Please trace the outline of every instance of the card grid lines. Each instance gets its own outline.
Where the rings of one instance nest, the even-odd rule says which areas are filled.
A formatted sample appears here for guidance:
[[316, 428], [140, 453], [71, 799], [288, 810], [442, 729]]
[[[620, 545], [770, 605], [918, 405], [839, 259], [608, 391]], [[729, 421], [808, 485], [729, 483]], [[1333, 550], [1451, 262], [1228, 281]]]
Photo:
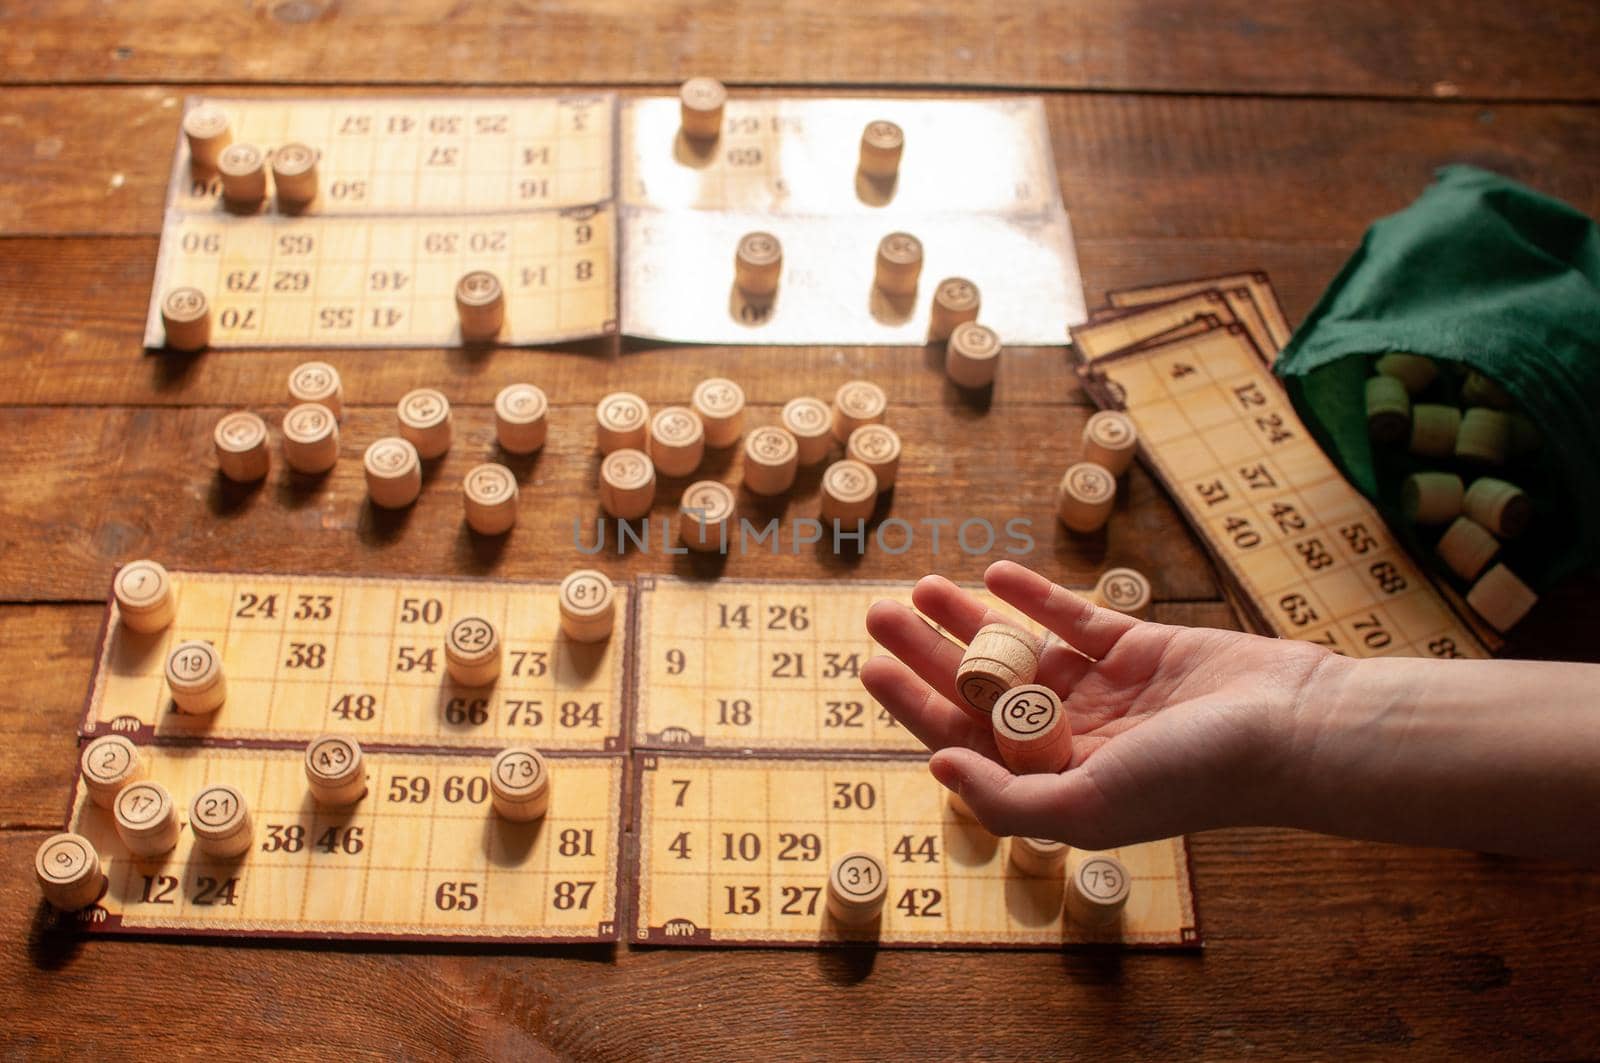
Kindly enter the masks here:
[[[763, 213], [669, 210], [631, 204], [621, 209], [622, 240], [626, 250], [622, 273], [622, 331], [627, 335], [667, 341], [740, 345], [926, 345], [932, 293], [941, 278], [962, 275], [983, 290], [983, 319], [1011, 346], [1060, 346], [1070, 327], [1086, 320], [1070, 221], [1064, 211], [1020, 215], [931, 213], [875, 223], [844, 213], [773, 216]], [[787, 250], [776, 295], [754, 299], [735, 284], [735, 247], [751, 231], [773, 232]], [[877, 286], [874, 267], [878, 243], [892, 231], [908, 231], [920, 241], [925, 254], [915, 295], [891, 296]]]
[[439, 218], [264, 218], [254, 225], [188, 215], [171, 222], [160, 253], [146, 345], [164, 343], [158, 305], [160, 293], [182, 285], [201, 288], [213, 303], [212, 347], [329, 346], [453, 346], [462, 342], [453, 295], [457, 279], [472, 269], [486, 269], [500, 278], [506, 295], [506, 325], [498, 341], [515, 345], [599, 335], [615, 328], [614, 266], [615, 224], [609, 204], [556, 213]]
[[[150, 348], [166, 342], [159, 306], [166, 292], [191, 285], [208, 297], [212, 348], [454, 346], [462, 341], [452, 299], [454, 283], [469, 269], [489, 269], [503, 280], [506, 322], [495, 342], [516, 345], [557, 342], [617, 333], [683, 341], [785, 344], [823, 342], [922, 344], [927, 333], [924, 311], [883, 299], [870, 282], [871, 245], [886, 232], [858, 233], [862, 222], [895, 210], [894, 225], [918, 234], [928, 248], [928, 288], [943, 274], [969, 275], [989, 293], [984, 312], [1011, 344], [1052, 344], [1085, 316], [1071, 228], [1061, 201], [1042, 104], [1038, 98], [971, 100], [747, 98], [730, 101], [721, 137], [702, 149], [680, 137], [676, 99], [631, 99], [620, 111], [614, 95], [443, 98], [191, 99], [185, 106], [215, 105], [230, 115], [238, 142], [257, 141], [266, 154], [297, 138], [317, 152], [320, 193], [300, 214], [285, 213], [273, 197], [253, 211], [221, 208], [220, 181], [192, 172], [187, 144], [176, 150], [145, 340]], [[777, 301], [758, 306], [719, 283], [736, 239], [770, 220], [793, 248], [838, 246], [862, 267], [840, 274], [797, 256]], [[877, 118], [895, 120], [908, 132], [904, 180], [877, 183], [857, 172], [861, 130]], [[545, 249], [526, 223], [558, 218], [593, 229], [593, 247], [581, 255]]]
[[[891, 598], [910, 606], [911, 583], [855, 581], [819, 593], [812, 582], [720, 580], [710, 585], [667, 577], [644, 577], [638, 583], [638, 657], [641, 679], [635, 694], [634, 743], [637, 748], [682, 748], [862, 752], [917, 752], [922, 745], [861, 691], [858, 669], [880, 649], [861, 628], [866, 609], [877, 599]], [[967, 591], [1023, 629], [1038, 634], [1042, 629], [979, 586]], [[674, 653], [682, 654], [682, 672], [673, 672]], [[748, 629], [737, 627], [741, 617], [748, 620]], [[806, 628], [795, 629], [802, 616]], [[804, 677], [791, 675], [803, 667]]]
[[[204, 784], [253, 774], [255, 841], [247, 855], [233, 859], [210, 858], [195, 851], [193, 833], [184, 830], [175, 852], [152, 860], [132, 857], [116, 837], [110, 814], [76, 793], [71, 828], [91, 839], [106, 861], [110, 886], [95, 917], [79, 924], [88, 931], [408, 938], [487, 938], [524, 941], [615, 940], [618, 912], [624, 759], [613, 755], [558, 755], [550, 761], [565, 786], [542, 824], [509, 823], [493, 815], [487, 797], [488, 757], [471, 753], [371, 753], [368, 795], [353, 809], [320, 809], [305, 794], [300, 750], [205, 747], [193, 748], [141, 747], [152, 766], [151, 777], [169, 787], [180, 806]], [[426, 802], [411, 801], [401, 783], [427, 779]], [[397, 906], [391, 898], [409, 887], [415, 902]], [[574, 834], [573, 854], [556, 856]], [[564, 909], [555, 897], [571, 897]]]
[[[812, 758], [730, 757], [666, 752], [641, 756], [637, 802], [638, 897], [630, 939], [654, 944], [809, 945], [870, 941], [891, 947], [987, 947], [1058, 948], [1065, 943], [1106, 940], [1150, 946], [1192, 946], [1199, 938], [1181, 838], [1111, 851], [1128, 865], [1140, 902], [1130, 906], [1129, 922], [1111, 935], [1087, 932], [1067, 922], [1061, 911], [1064, 882], [1027, 877], [1008, 865], [1008, 840], [993, 838], [946, 810], [942, 788], [927, 775], [921, 758]], [[891, 888], [878, 932], [841, 928], [824, 915], [825, 880], [831, 861], [853, 848], [876, 849], [888, 866]], [[823, 846], [814, 856], [784, 863], [810, 828]], [[821, 811], [777, 814], [777, 804], [832, 794], [834, 800], [808, 802]], [[680, 898], [698, 897], [703, 910], [684, 909]], [[703, 787], [706, 797], [673, 802]], [[756, 846], [749, 828], [765, 830]], [[1073, 863], [1093, 855], [1073, 852]], [[855, 804], [868, 793], [871, 807]], [[742, 814], [725, 811], [736, 803]]]
[[[554, 588], [544, 584], [180, 572], [170, 573], [178, 614], [166, 631], [135, 644], [109, 601], [102, 650], [82, 734], [131, 731], [127, 717], [108, 715], [142, 687], [157, 727], [131, 730], [182, 808], [203, 782], [230, 782], [253, 796], [253, 847], [240, 865], [196, 855], [192, 832], [182, 830], [176, 852], [149, 862], [130, 859], [104, 813], [76, 792], [72, 824], [105, 853], [113, 887], [101, 905], [67, 921], [89, 932], [532, 942], [615, 940], [627, 920], [631, 939], [707, 944], [838, 945], [866, 939], [858, 932], [794, 933], [790, 916], [825, 913], [826, 850], [894, 851], [900, 832], [982, 857], [911, 874], [906, 911], [985, 910], [979, 930], [955, 929], [943, 914], [928, 933], [895, 931], [883, 943], [893, 947], [1057, 948], [1080, 939], [1153, 946], [1191, 946], [1199, 940], [1187, 881], [1150, 868], [1187, 868], [1182, 839], [1169, 858], [1135, 854], [1134, 874], [1159, 895], [1164, 930], [1130, 925], [1118, 934], [1083, 939], [1060, 929], [1064, 882], [1020, 887], [1003, 842], [952, 816], [909, 736], [878, 729], [870, 754], [823, 745], [828, 680], [817, 668], [825, 646], [856, 662], [838, 670], [839, 690], [869, 704], [854, 687], [870, 642], [859, 632], [860, 616], [876, 597], [909, 600], [910, 582], [861, 583], [823, 593], [806, 581], [696, 581], [646, 576], [618, 587], [626, 634], [612, 636], [609, 667], [587, 673], [612, 682], [618, 754], [554, 751], [552, 809], [538, 825], [506, 823], [488, 810], [486, 748], [451, 749], [440, 716], [447, 692], [436, 678], [394, 672], [389, 663], [442, 634], [460, 615], [482, 615], [507, 632], [507, 674], [528, 614], [540, 613], [554, 631]], [[693, 785], [706, 794], [694, 844], [705, 856], [687, 876], [656, 862], [657, 878], [647, 882], [650, 809], [662, 810], [659, 773], [636, 770], [664, 755], [620, 743], [632, 721], [643, 728], [652, 673], [624, 674], [629, 658], [645, 654], [659, 671], [662, 630], [679, 646], [706, 646], [686, 672], [699, 699], [684, 719], [714, 733], [712, 694], [769, 690], [769, 661], [782, 654], [806, 658], [804, 678], [766, 721], [759, 740], [790, 743], [774, 756], [690, 759]], [[351, 810], [318, 808], [305, 789], [301, 727], [308, 704], [321, 711], [349, 681], [359, 678], [388, 705], [408, 691], [426, 690], [425, 726], [370, 734], [317, 721], [315, 730], [355, 731], [367, 753], [368, 792]], [[197, 636], [218, 641], [233, 700], [264, 690], [266, 738], [243, 738], [203, 717], [199, 731], [171, 729], [194, 720], [169, 712], [158, 668], [174, 641]], [[643, 922], [658, 891], [693, 889], [698, 917], [741, 899], [752, 884], [762, 898], [740, 922], [754, 928], [748, 941], [724, 930], [689, 940]], [[797, 786], [819, 797], [846, 775], [865, 787], [859, 809], [814, 801], [803, 814], [785, 806]], [[713, 861], [713, 844], [753, 859], [764, 850], [768, 861], [750, 882]], [[783, 842], [811, 850], [806, 876], [789, 879], [772, 855]], [[312, 652], [325, 655], [326, 676], [284, 682], [284, 663]], [[1029, 630], [1039, 630], [981, 589], [973, 592]], [[582, 781], [585, 773], [608, 776], [604, 794]], [[736, 657], [744, 662], [730, 679], [717, 670]], [[564, 674], [559, 658], [544, 677], [559, 685]], [[1051, 896], [1007, 900], [1020, 889]]]
[[212, 304], [211, 346], [450, 346], [461, 342], [454, 303], [454, 284], [469, 269], [488, 269], [502, 279], [508, 308], [501, 343], [523, 344], [589, 337], [616, 330], [616, 227], [612, 210], [614, 96], [486, 97], [445, 103], [439, 98], [189, 100], [189, 108], [212, 102], [229, 113], [238, 140], [258, 140], [264, 151], [297, 137], [319, 152], [319, 195], [307, 212], [283, 214], [271, 199], [252, 214], [223, 209], [217, 180], [192, 175], [186, 143], [176, 152], [145, 340], [152, 348], [165, 342], [158, 305], [166, 290], [197, 286]]
[[[772, 97], [729, 100], [718, 139], [700, 146], [682, 138], [677, 98], [624, 100], [620, 110], [619, 196], [624, 244], [622, 330], [629, 335], [683, 342], [786, 344], [924, 344], [928, 333], [927, 298], [942, 277], [962, 275], [984, 289], [984, 318], [1012, 345], [1059, 345], [1067, 328], [1086, 319], [1071, 229], [1056, 182], [1048, 128], [1039, 100], [800, 99]], [[896, 230], [915, 234], [926, 252], [917, 300], [890, 299], [875, 287], [873, 265], [878, 240]], [[775, 296], [751, 299], [734, 284], [734, 250], [741, 237], [753, 231], [772, 232], [787, 250]], [[862, 130], [878, 118], [902, 125], [906, 144], [897, 178], [879, 182], [858, 172]], [[830, 251], [826, 262], [814, 257], [820, 247]]]
[[[268, 157], [285, 142], [304, 141], [318, 154], [318, 172], [326, 189], [314, 207], [323, 216], [362, 216], [408, 214], [482, 214], [591, 205], [611, 198], [611, 164], [614, 96], [603, 94], [591, 96], [520, 95], [458, 98], [430, 97], [240, 98], [206, 97], [186, 100], [186, 112], [204, 104], [219, 107], [228, 114], [235, 141], [254, 143]], [[169, 193], [169, 204], [186, 212], [218, 211], [220, 191], [214, 180], [194, 178], [186, 145], [180, 141]]]
[[[886, 593], [904, 593], [909, 585], [886, 588], [839, 587], [819, 596], [810, 583], [720, 581], [709, 587], [663, 579], [641, 594], [641, 657], [646, 660], [646, 682], [638, 689], [640, 737], [643, 744], [675, 746], [674, 734], [710, 747], [855, 748], [919, 748], [898, 726], [888, 737], [881, 733], [885, 721], [869, 709], [856, 679], [873, 645], [864, 633], [846, 634], [842, 625], [858, 631], [866, 605]], [[840, 738], [826, 734], [824, 698], [836, 696], [831, 713]], [[683, 672], [674, 675], [668, 658], [675, 650], [685, 656]], [[850, 732], [859, 726], [865, 733], [858, 739]]]
[[1394, 541], [1377, 512], [1348, 485], [1306, 431], [1238, 326], [1099, 358], [1090, 363], [1090, 373], [1110, 383], [1139, 429], [1143, 449], [1191, 520], [1279, 635], [1319, 642], [1351, 655], [1486, 656], [1486, 651]]
[[[263, 742], [302, 742], [319, 733], [337, 729], [373, 745], [491, 748], [526, 740], [546, 749], [621, 750], [626, 717], [624, 636], [593, 644], [574, 643], [558, 632], [557, 585], [326, 577], [263, 577], [173, 572], [178, 617], [160, 636], [136, 636], [119, 623], [113, 602], [81, 732], [86, 737], [113, 731], [148, 730], [161, 737], [201, 737]], [[205, 638], [219, 643], [229, 688], [228, 701], [212, 716], [189, 716], [172, 711], [163, 671], [169, 647], [185, 638]], [[506, 649], [503, 675], [492, 688], [462, 688], [447, 676], [442, 644], [451, 619], [468, 610], [486, 614], [501, 632]], [[630, 588], [618, 587], [619, 604], [625, 616]], [[421, 610], [407, 622], [405, 610]]]
[[[1059, 209], [1061, 201], [1050, 151], [1050, 133], [1040, 100], [1032, 97], [974, 100], [755, 97], [732, 99], [726, 104], [721, 135], [713, 143], [693, 145], [680, 136], [679, 100], [673, 96], [622, 100], [619, 196], [625, 204], [659, 209], [730, 212], [753, 215], [839, 213], [872, 216], [889, 204], [904, 215], [964, 211], [1025, 214]], [[937, 180], [887, 182], [875, 188], [857, 173], [860, 137], [867, 123], [883, 118], [902, 127], [906, 141], [900, 171], [937, 175]], [[960, 188], [959, 208], [950, 192]]]

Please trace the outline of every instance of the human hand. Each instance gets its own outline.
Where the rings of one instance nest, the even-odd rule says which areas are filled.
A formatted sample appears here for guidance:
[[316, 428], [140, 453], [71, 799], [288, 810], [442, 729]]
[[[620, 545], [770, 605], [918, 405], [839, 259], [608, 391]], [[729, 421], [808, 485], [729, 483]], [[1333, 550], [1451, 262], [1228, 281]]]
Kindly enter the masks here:
[[[991, 728], [960, 709], [954, 677], [964, 651], [899, 602], [877, 601], [868, 612], [867, 631], [894, 657], [875, 656], [862, 670], [867, 691], [933, 752], [929, 769], [942, 784], [958, 793], [987, 829], [996, 834], [1050, 838], [1083, 848], [1104, 849], [1215, 827], [1275, 821], [1274, 808], [1291, 793], [1285, 759], [1296, 729], [1296, 718], [1313, 676], [1343, 660], [1314, 644], [1216, 630], [1152, 624], [1094, 605], [1015, 562], [1001, 561], [986, 570], [987, 589], [1057, 636], [1046, 640], [1036, 680], [1060, 694], [1074, 735], [1072, 761], [1063, 773], [1015, 776], [1000, 761]], [[917, 609], [965, 643], [987, 623], [1007, 621], [942, 576], [927, 576], [912, 592]]]

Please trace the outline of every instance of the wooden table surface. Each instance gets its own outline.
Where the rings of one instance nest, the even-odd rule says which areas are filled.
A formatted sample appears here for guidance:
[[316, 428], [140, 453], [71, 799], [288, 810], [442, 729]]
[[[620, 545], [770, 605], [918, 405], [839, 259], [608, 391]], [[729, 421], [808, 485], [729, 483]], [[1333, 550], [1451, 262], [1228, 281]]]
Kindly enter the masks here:
[[[76, 759], [74, 734], [110, 573], [136, 555], [196, 567], [549, 578], [574, 567], [570, 521], [593, 512], [597, 460], [587, 444], [591, 403], [614, 387], [665, 401], [712, 372], [741, 379], [761, 417], [788, 398], [866, 375], [887, 387], [907, 449], [895, 515], [1023, 515], [1052, 530], [1050, 492], [1089, 408], [1062, 348], [1012, 351], [987, 409], [962, 400], [920, 350], [621, 348], [339, 354], [354, 441], [372, 437], [404, 390], [427, 383], [451, 393], [469, 441], [488, 440], [492, 394], [516, 378], [540, 382], [553, 399], [551, 444], [529, 471], [520, 524], [503, 550], [485, 550], [464, 532], [454, 486], [478, 447], [457, 446], [409, 519], [375, 522], [364, 506], [355, 442], [324, 486], [305, 493], [275, 475], [254, 493], [220, 486], [208, 449], [211, 424], [228, 407], [280, 412], [293, 352], [144, 355], [140, 343], [181, 99], [189, 91], [453, 91], [458, 87], [586, 86], [655, 93], [702, 72], [749, 91], [1025, 92], [1043, 94], [1091, 305], [1109, 288], [1245, 268], [1268, 269], [1294, 321], [1303, 315], [1373, 219], [1404, 206], [1442, 163], [1468, 161], [1523, 179], [1592, 213], [1600, 211], [1600, 8], [1588, 0], [1324, 1], [1000, 0], [996, 3], [701, 0], [492, 4], [437, 0], [255, 0], [251, 2], [23, 0], [0, 11], [0, 675], [0, 1055], [183, 1058], [199, 1055], [673, 1057], [1148, 1056], [1593, 1056], [1600, 1052], [1600, 878], [1591, 872], [1467, 854], [1367, 845], [1269, 829], [1220, 831], [1191, 840], [1206, 949], [1189, 954], [437, 949], [64, 941], [46, 931], [30, 868], [34, 846], [62, 821]], [[1033, 561], [1056, 578], [1086, 584], [1107, 564], [1133, 564], [1153, 577], [1163, 621], [1231, 626], [1212, 567], [1162, 491], [1138, 468], [1103, 538], [1047, 533]], [[732, 559], [730, 576], [910, 579], [932, 568], [977, 579], [985, 560], [921, 545], [899, 557], [873, 551], [851, 565], [817, 554]], [[1544, 602], [1511, 653], [1593, 657], [1590, 584]], [[671, 566], [661, 555], [607, 559], [618, 577]]]

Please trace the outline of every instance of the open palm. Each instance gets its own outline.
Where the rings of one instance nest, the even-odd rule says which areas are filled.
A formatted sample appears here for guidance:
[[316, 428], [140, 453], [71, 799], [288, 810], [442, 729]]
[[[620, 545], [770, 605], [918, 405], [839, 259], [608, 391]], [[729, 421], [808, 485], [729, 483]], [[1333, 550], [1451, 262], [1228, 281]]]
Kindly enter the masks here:
[[[1320, 647], [1216, 630], [1151, 624], [1096, 606], [1014, 562], [998, 562], [984, 576], [990, 591], [1053, 633], [1042, 650], [1037, 680], [1061, 694], [1074, 735], [1073, 760], [1061, 774], [1014, 776], [1000, 763], [989, 725], [958, 707], [954, 676], [963, 651], [904, 604], [879, 601], [867, 614], [868, 631], [893, 657], [875, 657], [862, 672], [870, 694], [935, 753], [929, 767], [943, 784], [958, 792], [987, 828], [998, 834], [1026, 834], [1098, 850], [1195, 830], [1253, 821], [1275, 780], [1277, 735], [1293, 733], [1293, 711], [1309, 676], [1332, 656]], [[961, 640], [968, 642], [982, 625], [1007, 620], [943, 577], [929, 576], [918, 583], [912, 598], [918, 610]]]

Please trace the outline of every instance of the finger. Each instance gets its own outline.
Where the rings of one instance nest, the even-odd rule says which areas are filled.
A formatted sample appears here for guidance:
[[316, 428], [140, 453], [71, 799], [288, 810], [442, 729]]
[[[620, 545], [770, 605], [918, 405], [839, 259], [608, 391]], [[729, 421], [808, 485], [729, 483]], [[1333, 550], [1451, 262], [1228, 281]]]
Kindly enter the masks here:
[[1074, 648], [1096, 660], [1104, 659], [1123, 636], [1137, 627], [1141, 621], [1113, 610], [1097, 607], [1079, 596], [1015, 562], [999, 561], [990, 566], [985, 574], [985, 583], [992, 592], [1061, 637]]
[[[967, 591], [942, 576], [930, 575], [920, 580], [913, 591], [913, 603], [928, 618], [965, 642], [970, 642], [981, 628], [990, 624], [1001, 623], [1020, 631], [1015, 617], [988, 607]], [[1049, 633], [1039, 646], [1037, 680], [1050, 686], [1066, 698], [1093, 662]]]
[[867, 630], [874, 640], [903, 662], [925, 682], [954, 705], [962, 704], [955, 689], [955, 674], [963, 653], [962, 648], [943, 636], [907, 606], [898, 602], [884, 600], [872, 603], [868, 611], [866, 621]]
[[1093, 666], [1094, 661], [1052, 633], [1047, 632], [1046, 640], [1040, 653], [1036, 680], [1051, 687], [1064, 699], [1068, 699], [1078, 683]]
[[988, 607], [971, 594], [943, 576], [929, 575], [919, 580], [913, 590], [912, 600], [917, 609], [962, 642], [969, 643], [981, 628], [990, 624], [1001, 623], [1017, 628], [1015, 619]]
[[[958, 793], [986, 829], [995, 834], [1018, 834], [1062, 841], [1077, 848], [1106, 849], [1220, 827], [1266, 821], [1230, 794], [1238, 771], [1204, 762], [1204, 758], [1161, 756], [1135, 732], [1107, 740], [1076, 766], [1061, 774], [1013, 775], [1002, 766], [969, 750], [952, 747], [933, 753], [929, 768], [942, 784]], [[1130, 741], [1146, 748], [1128, 753]]]
[[1063, 840], [1067, 830], [1063, 796], [1070, 773], [1060, 774], [1014, 775], [1003, 765], [961, 748], [948, 748], [935, 753], [929, 763], [930, 771], [941, 784], [958, 794], [986, 829], [995, 835], [1016, 835]]
[[861, 679], [868, 693], [901, 724], [932, 751], [952, 747], [967, 747], [991, 757], [997, 755], [990, 727], [982, 727], [962, 710], [940, 695], [900, 661], [890, 657], [878, 656], [868, 661], [862, 670]]

